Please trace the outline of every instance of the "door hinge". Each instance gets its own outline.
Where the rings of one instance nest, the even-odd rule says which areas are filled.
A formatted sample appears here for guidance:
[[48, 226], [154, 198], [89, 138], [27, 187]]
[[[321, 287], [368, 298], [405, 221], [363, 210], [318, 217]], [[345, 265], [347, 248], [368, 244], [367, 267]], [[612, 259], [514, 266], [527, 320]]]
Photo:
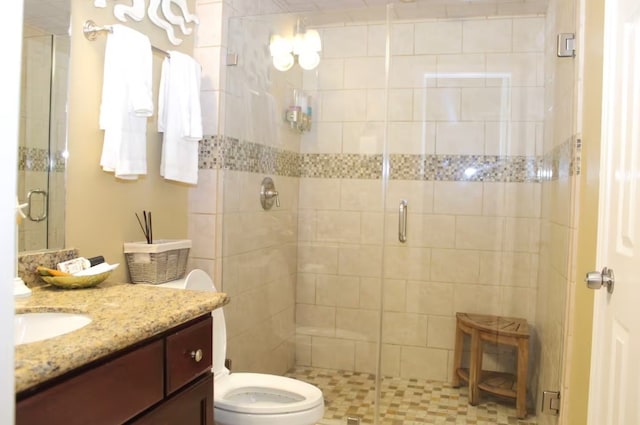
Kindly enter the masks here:
[[238, 64], [238, 54], [233, 52], [229, 52], [226, 56], [226, 66], [237, 66]]
[[542, 404], [542, 413], [545, 413], [553, 415], [559, 415], [560, 409], [560, 391], [543, 391]]
[[574, 57], [576, 48], [575, 45], [575, 33], [560, 33], [557, 37], [557, 57]]

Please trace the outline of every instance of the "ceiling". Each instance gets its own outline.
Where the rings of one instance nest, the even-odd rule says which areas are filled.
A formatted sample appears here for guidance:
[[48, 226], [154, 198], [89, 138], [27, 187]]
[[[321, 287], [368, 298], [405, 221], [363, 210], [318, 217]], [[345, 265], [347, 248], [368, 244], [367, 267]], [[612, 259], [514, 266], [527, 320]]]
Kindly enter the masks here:
[[30, 25], [41, 29], [50, 33], [59, 35], [64, 34], [68, 34], [70, 11], [70, 0], [25, 0], [24, 15], [24, 22]]
[[[315, 25], [331, 24], [337, 22], [356, 22], [386, 19], [386, 3], [392, 4], [391, 17], [398, 20], [415, 19], [430, 19], [545, 14], [548, 0], [417, 0], [410, 2], [399, 0], [233, 0], [233, 6], [239, 16], [247, 16], [273, 14], [293, 13], [306, 18]], [[54, 34], [67, 34], [69, 25], [70, 0], [25, 0], [25, 8], [24, 19], [26, 23]]]
[[417, 0], [408, 2], [400, 0], [233, 0], [233, 6], [239, 15], [246, 16], [287, 13], [292, 13], [306, 17], [316, 25], [353, 21], [380, 20], [386, 20], [386, 4], [391, 4], [391, 18], [400, 20], [415, 19], [433, 19], [498, 16], [541, 15], [546, 12], [548, 0]]

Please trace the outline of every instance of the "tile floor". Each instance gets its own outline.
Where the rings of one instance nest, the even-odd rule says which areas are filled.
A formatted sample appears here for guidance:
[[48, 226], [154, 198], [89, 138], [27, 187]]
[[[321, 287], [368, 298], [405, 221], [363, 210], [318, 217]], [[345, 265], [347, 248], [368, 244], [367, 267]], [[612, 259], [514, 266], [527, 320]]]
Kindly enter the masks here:
[[[482, 402], [477, 406], [469, 406], [466, 387], [457, 389], [445, 383], [423, 380], [385, 377], [382, 381], [380, 415], [380, 425], [464, 424], [471, 425], [536, 425], [536, 418], [531, 416], [524, 420], [518, 420], [515, 416], [515, 409], [511, 403], [484, 396]], [[360, 416], [362, 425], [373, 425], [375, 391], [374, 376], [366, 373], [350, 372], [313, 368], [297, 367], [287, 375], [316, 385], [323, 391], [325, 399], [325, 418], [317, 425], [346, 425], [347, 416]]]

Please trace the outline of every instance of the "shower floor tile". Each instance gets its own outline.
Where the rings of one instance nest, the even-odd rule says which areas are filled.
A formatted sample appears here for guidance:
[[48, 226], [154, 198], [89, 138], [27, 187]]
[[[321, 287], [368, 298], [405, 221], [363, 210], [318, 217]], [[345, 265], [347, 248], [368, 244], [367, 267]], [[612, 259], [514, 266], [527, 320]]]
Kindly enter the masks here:
[[[518, 420], [515, 416], [515, 407], [511, 404], [485, 395], [478, 406], [469, 406], [466, 388], [453, 388], [447, 383], [425, 380], [384, 377], [382, 383], [380, 413], [380, 425], [412, 425], [435, 424], [482, 425], [537, 425], [536, 417], [530, 416], [525, 420]], [[317, 385], [322, 390], [325, 398], [325, 414], [323, 420], [317, 425], [345, 425], [347, 416], [360, 416], [362, 425], [373, 425], [375, 392], [375, 380], [372, 374], [303, 367], [297, 367], [286, 375]]]

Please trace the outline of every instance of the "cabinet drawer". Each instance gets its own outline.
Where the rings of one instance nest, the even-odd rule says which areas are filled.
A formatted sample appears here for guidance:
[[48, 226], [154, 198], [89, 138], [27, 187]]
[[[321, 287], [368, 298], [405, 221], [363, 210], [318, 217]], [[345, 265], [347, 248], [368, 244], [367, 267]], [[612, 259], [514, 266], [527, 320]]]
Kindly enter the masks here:
[[212, 318], [209, 316], [205, 319], [166, 337], [166, 394], [168, 395], [174, 392], [197, 377], [210, 370], [212, 365]]
[[76, 425], [111, 425], [124, 422], [163, 399], [163, 341], [156, 341], [80, 374], [17, 403], [16, 408], [16, 424], [21, 425], [55, 424]]
[[213, 425], [213, 412], [214, 408], [213, 391], [213, 374], [209, 373], [209, 375], [202, 378], [192, 385], [178, 392], [172, 397], [164, 403], [135, 421], [130, 425]]

